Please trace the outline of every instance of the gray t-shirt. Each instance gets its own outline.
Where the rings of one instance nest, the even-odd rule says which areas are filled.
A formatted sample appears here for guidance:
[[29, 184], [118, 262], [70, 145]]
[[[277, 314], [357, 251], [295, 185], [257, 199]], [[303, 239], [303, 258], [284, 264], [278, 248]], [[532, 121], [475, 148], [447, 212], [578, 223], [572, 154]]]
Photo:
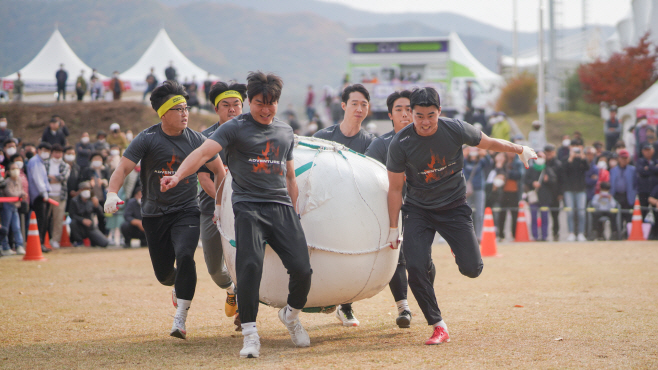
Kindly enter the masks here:
[[[196, 173], [181, 180], [177, 186], [164, 193], [160, 192], [160, 181], [162, 177], [175, 174], [183, 160], [205, 141], [205, 137], [201, 134], [188, 128], [184, 130], [182, 134], [177, 136], [169, 136], [164, 133], [160, 122], [141, 132], [130, 144], [122, 156], [136, 163], [141, 160], [140, 178], [143, 188], [142, 213], [143, 217], [155, 217], [180, 211], [185, 209], [198, 207], [197, 196], [197, 177]], [[211, 161], [217, 157], [214, 156]]]
[[232, 199], [233, 204], [244, 201], [251, 202], [273, 202], [293, 206], [287, 190], [286, 174], [287, 170], [287, 161], [293, 160], [294, 136], [292, 128], [287, 124], [275, 118], [271, 124], [265, 125], [256, 122], [248, 112], [222, 124], [209, 138], [219, 143], [222, 147], [222, 151], [226, 151], [226, 157], [230, 165], [231, 174], [233, 178], [232, 185], [233, 192]]
[[379, 137], [374, 139], [367, 149], [365, 155], [375, 159], [384, 165], [386, 165], [388, 153], [388, 149], [391, 141], [395, 135], [395, 131], [393, 130]]
[[414, 205], [426, 209], [440, 209], [459, 201], [465, 197], [466, 187], [462, 172], [463, 164], [462, 145], [477, 146], [481, 139], [481, 131], [462, 121], [446, 118], [439, 118], [438, 129], [435, 134], [425, 137], [417, 134], [412, 123], [398, 132], [393, 138], [390, 144], [387, 162], [387, 170], [396, 173], [406, 172], [407, 193], [404, 203]]
[[[202, 214], [206, 214], [213, 215], [215, 208], [215, 200], [212, 196], [211, 198], [201, 187], [198, 194], [200, 210]], [[202, 132], [205, 137], [210, 137], [216, 130], [220, 126], [218, 122], [213, 125]], [[210, 174], [210, 178], [214, 181], [214, 174], [205, 165], [200, 168], [198, 172], [205, 172]], [[224, 165], [227, 166], [226, 157], [225, 155], [226, 151], [222, 150], [219, 155]]]
[[351, 137], [348, 137], [343, 134], [340, 129], [340, 124], [328, 127], [316, 132], [313, 136], [314, 137], [331, 141], [344, 145], [350, 149], [363, 155], [375, 137], [362, 128], [361, 127], [357, 134]]

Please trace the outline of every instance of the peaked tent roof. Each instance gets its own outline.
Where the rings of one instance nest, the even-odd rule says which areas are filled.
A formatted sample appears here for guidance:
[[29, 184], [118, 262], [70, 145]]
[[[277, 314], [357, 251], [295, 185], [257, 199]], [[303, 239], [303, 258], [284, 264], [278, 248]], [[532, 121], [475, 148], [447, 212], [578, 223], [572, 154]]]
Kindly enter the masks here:
[[[157, 80], [161, 82], [165, 80], [164, 70], [172, 63], [177, 72], [177, 78], [180, 83], [187, 78], [190, 83], [194, 75], [198, 83], [206, 79], [208, 72], [197, 66], [184, 55], [175, 45], [164, 28], [160, 30], [151, 44], [137, 62], [130, 68], [121, 74], [120, 78], [126, 81], [130, 81], [133, 89], [140, 86], [145, 86], [145, 78], [150, 73], [150, 69], [154, 67], [154, 74]], [[211, 79], [217, 80], [220, 78], [211, 74]]]
[[[18, 70], [21, 72], [21, 77], [25, 84], [25, 91], [55, 91], [56, 87], [55, 74], [59, 68], [60, 64], [64, 64], [64, 68], [69, 74], [67, 85], [73, 86], [80, 70], [84, 70], [86, 79], [92, 76], [92, 68], [86, 65], [75, 53], [70, 47], [57, 28], [55, 30], [48, 41], [35, 57], [24, 67]], [[4, 80], [13, 80], [17, 78], [17, 73], [14, 73], [2, 78]], [[108, 78], [96, 73], [102, 79]]]
[[636, 109], [640, 108], [649, 109], [658, 109], [658, 82], [656, 82], [647, 90], [634, 100], [628, 104], [618, 109], [618, 117], [623, 117], [626, 115], [630, 115], [634, 119], [636, 114]]
[[473, 73], [474, 77], [493, 83], [498, 83], [503, 82], [503, 77], [491, 71], [476, 59], [469, 51], [455, 32], [451, 32], [449, 35], [450, 45], [450, 57], [452, 61], [458, 63], [467, 68]]

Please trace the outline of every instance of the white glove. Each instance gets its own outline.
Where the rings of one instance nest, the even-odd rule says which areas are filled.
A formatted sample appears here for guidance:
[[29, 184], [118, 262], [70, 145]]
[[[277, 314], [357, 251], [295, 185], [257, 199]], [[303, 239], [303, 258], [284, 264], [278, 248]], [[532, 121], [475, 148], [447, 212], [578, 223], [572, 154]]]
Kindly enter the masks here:
[[42, 195], [43, 201], [46, 202], [48, 201], [49, 197], [47, 192], [44, 192]]
[[528, 163], [529, 159], [537, 159], [537, 155], [533, 149], [527, 146], [522, 146], [523, 150], [521, 154], [518, 154], [518, 155], [527, 170], [529, 168], [529, 164]]
[[391, 245], [389, 246], [393, 249], [397, 249], [399, 246], [399, 232], [397, 227], [395, 228], [390, 228], [388, 237], [386, 241], [386, 245]]
[[116, 207], [120, 204], [123, 204], [123, 201], [119, 198], [117, 194], [113, 192], [108, 192], [110, 193], [107, 193], [106, 201], [104, 205], [104, 209], [105, 213], [114, 213], [118, 211], [118, 207]]
[[216, 225], [220, 218], [220, 206], [218, 205], [216, 205], [213, 216], [213, 220], [212, 218], [214, 225], [215, 223]]

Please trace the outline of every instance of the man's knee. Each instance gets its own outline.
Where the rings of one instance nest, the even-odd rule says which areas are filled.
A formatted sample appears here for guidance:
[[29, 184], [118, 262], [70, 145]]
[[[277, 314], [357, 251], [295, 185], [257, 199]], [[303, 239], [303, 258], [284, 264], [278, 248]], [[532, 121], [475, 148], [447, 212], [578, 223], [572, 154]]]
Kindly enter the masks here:
[[464, 266], [459, 266], [459, 270], [462, 275], [472, 278], [477, 278], [481, 273], [483, 269], [483, 263], [478, 263], [480, 264], [476, 264]]
[[156, 278], [162, 285], [169, 286], [173, 286], [175, 281], [176, 275], [176, 270], [172, 265], [171, 269], [163, 270], [165, 269], [156, 269], [155, 272]]

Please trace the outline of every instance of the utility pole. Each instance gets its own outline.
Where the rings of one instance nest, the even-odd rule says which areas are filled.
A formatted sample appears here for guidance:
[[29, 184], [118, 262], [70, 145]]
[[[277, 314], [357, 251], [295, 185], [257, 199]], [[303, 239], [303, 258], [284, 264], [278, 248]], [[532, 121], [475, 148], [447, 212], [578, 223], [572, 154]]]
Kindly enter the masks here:
[[557, 52], [556, 43], [555, 16], [556, 11], [555, 6], [555, 0], [548, 0], [549, 6], [549, 57], [547, 69], [548, 75], [547, 81], [548, 93], [548, 111], [552, 113], [559, 111], [558, 102], [559, 97], [557, 75], [556, 70], [557, 64], [556, 50]]
[[512, 0], [513, 2], [513, 56], [514, 60], [513, 71], [513, 77], [516, 77], [518, 74], [518, 32], [517, 25], [518, 27], [517, 8], [517, 0]]
[[546, 103], [545, 96], [545, 91], [544, 60], [544, 37], [543, 16], [544, 10], [540, 0], [539, 15], [539, 54], [538, 73], [537, 77], [538, 81], [538, 102], [537, 106], [538, 118], [541, 123], [545, 128], [545, 107]]

